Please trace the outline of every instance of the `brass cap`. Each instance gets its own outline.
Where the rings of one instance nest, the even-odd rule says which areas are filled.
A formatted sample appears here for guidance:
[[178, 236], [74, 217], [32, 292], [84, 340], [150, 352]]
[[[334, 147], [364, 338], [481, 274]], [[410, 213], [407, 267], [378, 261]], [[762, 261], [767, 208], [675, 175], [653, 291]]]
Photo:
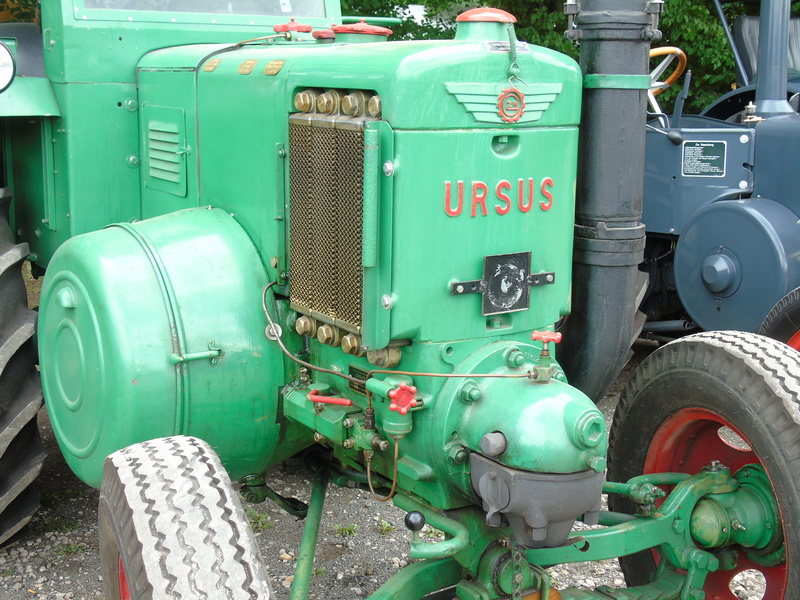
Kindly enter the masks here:
[[382, 102], [380, 96], [376, 95], [370, 98], [367, 104], [367, 114], [371, 117], [379, 118], [382, 114]]
[[304, 90], [296, 94], [294, 98], [294, 105], [297, 110], [301, 112], [309, 112], [313, 110], [315, 102], [315, 96], [310, 90]]
[[361, 337], [355, 334], [349, 333], [342, 338], [341, 345], [342, 350], [347, 354], [357, 356], [362, 354], [360, 350], [361, 342]]
[[317, 331], [317, 324], [316, 320], [308, 316], [300, 316], [295, 323], [295, 330], [299, 335], [311, 337], [315, 335]]
[[329, 324], [324, 324], [317, 329], [317, 339], [322, 343], [336, 348], [341, 342], [341, 333], [339, 329]]

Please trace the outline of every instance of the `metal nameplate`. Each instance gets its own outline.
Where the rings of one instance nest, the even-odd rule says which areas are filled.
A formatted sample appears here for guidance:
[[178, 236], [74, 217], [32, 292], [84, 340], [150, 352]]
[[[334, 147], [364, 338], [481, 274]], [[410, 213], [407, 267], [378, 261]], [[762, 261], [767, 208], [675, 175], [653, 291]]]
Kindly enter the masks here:
[[[492, 41], [487, 43], [488, 52], [499, 53], [510, 53], [510, 43], [507, 41]], [[531, 52], [529, 45], [527, 43], [518, 41], [516, 44], [516, 52], [529, 53]]]

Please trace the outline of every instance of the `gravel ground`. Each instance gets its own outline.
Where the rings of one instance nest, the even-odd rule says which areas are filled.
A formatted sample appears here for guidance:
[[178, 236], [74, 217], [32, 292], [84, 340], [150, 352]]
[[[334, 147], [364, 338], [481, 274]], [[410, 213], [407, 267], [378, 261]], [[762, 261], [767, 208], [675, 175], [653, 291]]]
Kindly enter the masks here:
[[[23, 536], [12, 546], [0, 550], [0, 600], [18, 600], [34, 598], [64, 599], [86, 599], [102, 597], [96, 521], [98, 492], [76, 479], [65, 463], [53, 439], [45, 411], [39, 420], [48, 452], [41, 483], [42, 507]], [[393, 506], [380, 504], [364, 491], [332, 488], [329, 492], [321, 527], [310, 597], [331, 600], [365, 598], [407, 563], [410, 535], [402, 525], [404, 513]], [[248, 509], [262, 553], [268, 565], [277, 599], [287, 600], [304, 523], [287, 515], [268, 501]], [[625, 585], [617, 564], [615, 560], [555, 567], [552, 571], [554, 585], [559, 588], [574, 586], [590, 589], [600, 585], [620, 586]], [[309, 499], [311, 473], [300, 467], [282, 465], [269, 472], [268, 481], [277, 492], [305, 501]], [[733, 590], [737, 598], [751, 600], [763, 598], [763, 585], [752, 576], [743, 579]], [[609, 421], [619, 393], [627, 375], [627, 370], [600, 405]], [[640, 361], [655, 346], [639, 342], [634, 363]], [[435, 540], [438, 532], [427, 529], [427, 535]]]

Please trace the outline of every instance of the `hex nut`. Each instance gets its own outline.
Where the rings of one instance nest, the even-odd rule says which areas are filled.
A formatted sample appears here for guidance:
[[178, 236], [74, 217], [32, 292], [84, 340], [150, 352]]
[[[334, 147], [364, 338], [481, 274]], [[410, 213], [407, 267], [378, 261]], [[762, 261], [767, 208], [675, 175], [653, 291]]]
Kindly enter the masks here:
[[361, 337], [355, 334], [349, 333], [342, 337], [341, 343], [341, 347], [344, 352], [349, 355], [358, 356], [362, 354], [360, 349], [361, 347]]
[[334, 347], [340, 346], [341, 341], [340, 330], [332, 325], [324, 324], [317, 329], [317, 339], [322, 343]]
[[317, 332], [317, 324], [316, 320], [308, 316], [300, 316], [295, 323], [295, 330], [299, 335], [311, 337], [315, 336]]

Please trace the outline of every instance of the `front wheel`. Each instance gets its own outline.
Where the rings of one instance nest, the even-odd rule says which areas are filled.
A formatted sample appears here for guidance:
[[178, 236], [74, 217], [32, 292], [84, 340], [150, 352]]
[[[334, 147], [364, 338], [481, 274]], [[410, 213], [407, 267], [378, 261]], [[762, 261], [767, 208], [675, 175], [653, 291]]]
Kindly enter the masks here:
[[244, 600], [267, 599], [271, 597], [266, 569], [258, 552], [254, 536], [228, 476], [215, 453], [206, 443], [196, 438], [176, 436], [132, 445], [109, 456], [105, 461], [99, 507], [100, 550], [105, 598], [117, 600], [171, 599], [175, 598]]
[[[733, 473], [747, 465], [758, 464], [766, 472], [777, 502], [782, 534], [777, 534], [767, 547], [760, 549], [732, 547], [732, 554], [738, 557], [733, 568], [709, 574], [703, 589], [707, 597], [719, 600], [737, 600], [731, 589], [733, 577], [744, 571], [759, 570], [766, 584], [766, 600], [800, 599], [800, 574], [798, 556], [800, 549], [800, 361], [800, 355], [783, 344], [761, 336], [736, 332], [706, 332], [680, 339], [659, 349], [642, 363], [627, 384], [614, 415], [609, 442], [609, 480], [623, 482], [642, 473], [671, 472], [696, 473], [713, 461], [720, 461]], [[656, 568], [657, 552], [646, 551], [619, 559], [629, 585], [642, 585], [649, 582]], [[626, 498], [610, 496], [611, 510], [632, 513], [635, 508]]]
[[800, 288], [796, 288], [784, 296], [770, 311], [760, 327], [758, 333], [785, 343], [797, 350], [800, 350]]

